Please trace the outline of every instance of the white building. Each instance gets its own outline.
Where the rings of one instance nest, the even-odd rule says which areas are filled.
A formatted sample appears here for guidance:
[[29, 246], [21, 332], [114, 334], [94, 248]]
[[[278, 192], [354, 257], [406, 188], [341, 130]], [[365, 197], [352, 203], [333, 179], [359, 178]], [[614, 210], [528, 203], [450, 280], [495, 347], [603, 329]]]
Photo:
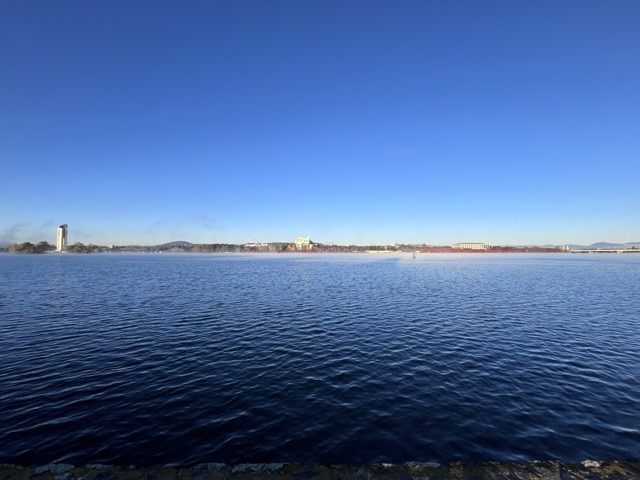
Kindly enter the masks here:
[[313, 241], [311, 241], [310, 237], [299, 237], [295, 239], [295, 246], [296, 250], [302, 250], [300, 251], [308, 250], [312, 250], [316, 247]]
[[63, 251], [67, 250], [68, 240], [68, 224], [63, 224], [58, 227], [57, 230], [56, 251]]
[[458, 243], [452, 245], [452, 248], [457, 249], [480, 250], [487, 250], [491, 249], [491, 245], [484, 243]]

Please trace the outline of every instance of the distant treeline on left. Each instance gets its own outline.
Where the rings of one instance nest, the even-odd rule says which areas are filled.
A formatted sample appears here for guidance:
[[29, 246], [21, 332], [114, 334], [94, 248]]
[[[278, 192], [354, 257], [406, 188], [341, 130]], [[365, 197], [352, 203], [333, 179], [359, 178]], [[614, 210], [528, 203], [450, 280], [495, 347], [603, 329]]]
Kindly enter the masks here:
[[[12, 244], [8, 247], [8, 252], [21, 253], [29, 253], [38, 254], [57, 250], [55, 246], [46, 241], [42, 241], [36, 244], [29, 242], [16, 243]], [[91, 253], [97, 251], [100, 247], [93, 245], [89, 245], [87, 246], [79, 242], [67, 247], [67, 251], [74, 253]]]

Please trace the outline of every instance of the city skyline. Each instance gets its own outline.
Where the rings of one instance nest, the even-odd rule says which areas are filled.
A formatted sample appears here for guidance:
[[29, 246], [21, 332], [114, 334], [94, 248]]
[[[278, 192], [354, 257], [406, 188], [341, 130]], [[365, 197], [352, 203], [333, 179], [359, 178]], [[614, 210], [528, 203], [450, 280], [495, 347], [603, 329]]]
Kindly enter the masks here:
[[293, 2], [136, 2], [89, 3], [77, 1], [37, 1], [0, 4], [0, 55], [8, 73], [0, 77], [0, 242], [54, 240], [57, 225], [71, 224], [70, 243], [154, 245], [179, 240], [208, 244], [287, 241], [304, 234], [320, 242], [345, 245], [480, 242], [497, 245], [554, 245], [636, 241], [640, 236], [640, 92], [639, 3], [627, 0], [609, 4], [593, 1], [544, 2], [535, 4], [504, 2]]
[[[575, 243], [568, 243], [560, 245], [554, 244], [548, 244], [544, 245], [528, 243], [517, 245], [500, 243], [492, 245], [482, 242], [458, 242], [451, 244], [436, 244], [428, 242], [405, 242], [399, 241], [394, 243], [382, 244], [371, 243], [366, 245], [381, 247], [411, 246], [436, 247], [450, 247], [454, 249], [479, 250], [490, 250], [494, 248], [529, 247], [559, 248], [563, 250], [568, 250], [573, 247], [617, 248], [622, 247], [636, 249], [640, 246], [640, 242], [631, 241], [625, 242], [595, 242], [590, 245], [579, 245]], [[363, 244], [342, 244], [331, 242], [316, 241], [308, 237], [297, 237], [292, 241], [288, 239], [266, 242], [259, 242], [255, 239], [252, 241], [236, 243], [232, 242], [191, 242], [185, 239], [175, 239], [164, 243], [111, 245], [98, 245], [102, 247], [131, 246], [151, 247], [158, 246], [165, 246], [173, 244], [180, 245], [219, 245], [230, 244], [247, 247], [264, 247], [275, 244], [289, 244], [296, 250], [307, 250], [310, 244], [320, 245], [327, 247], [367, 246]], [[68, 250], [68, 224], [57, 226], [55, 247], [49, 244], [48, 240], [39, 240], [39, 244], [47, 244], [57, 252]], [[14, 242], [0, 241], [0, 247], [5, 248], [12, 245], [27, 244], [32, 241], [18, 241]], [[72, 243], [76, 245], [85, 246], [80, 239]], [[89, 246], [99, 246], [89, 242]]]

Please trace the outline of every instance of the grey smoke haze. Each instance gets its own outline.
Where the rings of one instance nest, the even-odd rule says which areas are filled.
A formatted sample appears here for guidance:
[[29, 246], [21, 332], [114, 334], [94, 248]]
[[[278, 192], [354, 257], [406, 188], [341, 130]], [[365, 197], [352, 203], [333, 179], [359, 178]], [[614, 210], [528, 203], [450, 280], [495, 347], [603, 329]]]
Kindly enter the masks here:
[[19, 232], [24, 229], [28, 225], [25, 223], [19, 223], [10, 226], [10, 227], [0, 232], [0, 242], [13, 243], [17, 242], [19, 239]]

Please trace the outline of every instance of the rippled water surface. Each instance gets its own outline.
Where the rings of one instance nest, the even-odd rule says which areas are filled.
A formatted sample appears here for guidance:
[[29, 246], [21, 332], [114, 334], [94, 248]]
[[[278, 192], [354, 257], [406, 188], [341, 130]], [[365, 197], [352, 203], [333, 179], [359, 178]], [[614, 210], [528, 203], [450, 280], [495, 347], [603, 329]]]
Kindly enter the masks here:
[[7, 255], [0, 255], [0, 462], [35, 464], [47, 462], [187, 465], [202, 462], [374, 462], [537, 459], [640, 458], [640, 254], [421, 255], [414, 261], [409, 256], [343, 255]]

